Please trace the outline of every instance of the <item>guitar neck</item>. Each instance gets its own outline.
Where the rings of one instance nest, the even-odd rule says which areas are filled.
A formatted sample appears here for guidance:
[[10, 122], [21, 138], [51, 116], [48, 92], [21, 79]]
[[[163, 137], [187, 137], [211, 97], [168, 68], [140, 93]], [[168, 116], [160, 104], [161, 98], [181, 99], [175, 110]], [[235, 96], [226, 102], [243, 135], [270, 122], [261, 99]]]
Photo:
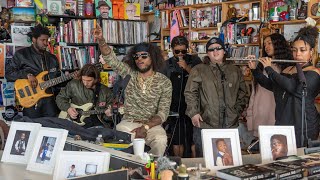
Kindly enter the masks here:
[[51, 79], [40, 84], [38, 85], [42, 88], [40, 89], [46, 89], [48, 88], [56, 85], [71, 79], [74, 78], [77, 72], [72, 72], [74, 73], [71, 73], [67, 75], [63, 75], [59, 77]]
[[103, 114], [105, 111], [105, 109], [98, 109], [100, 110], [95, 110], [83, 111], [82, 110], [81, 115], [90, 115], [99, 114]]

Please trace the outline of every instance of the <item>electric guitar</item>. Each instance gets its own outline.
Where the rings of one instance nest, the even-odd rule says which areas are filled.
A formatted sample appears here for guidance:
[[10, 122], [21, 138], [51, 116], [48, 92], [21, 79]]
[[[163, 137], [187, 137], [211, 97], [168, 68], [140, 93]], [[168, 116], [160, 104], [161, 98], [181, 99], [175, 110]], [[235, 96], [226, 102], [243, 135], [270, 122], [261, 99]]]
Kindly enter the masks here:
[[[48, 88], [56, 85], [69, 80], [75, 77], [77, 73], [77, 71], [74, 72], [67, 75], [63, 75], [59, 77], [55, 78], [45, 81], [43, 79], [44, 76], [48, 74], [48, 71], [44, 71], [39, 74], [36, 77], [38, 84], [36, 88], [32, 88], [31, 84], [29, 83], [28, 79], [19, 79], [15, 81], [14, 88], [16, 92], [16, 96], [18, 100], [22, 107], [29, 108], [35, 105], [41, 98], [48, 97], [52, 96], [54, 94], [49, 94], [44, 91]], [[100, 63], [95, 63], [94, 66], [100, 71], [102, 70], [104, 66]]]
[[[93, 108], [93, 103], [87, 103], [81, 106], [76, 105], [71, 103], [71, 107], [75, 108], [77, 110], [78, 114], [77, 118], [76, 119], [72, 119], [66, 111], [61, 111], [58, 117], [64, 119], [69, 119], [73, 121], [75, 123], [81, 126], [85, 125], [84, 119], [87, 117], [89, 117], [91, 115], [95, 115], [102, 114], [104, 113], [106, 109], [95, 110], [91, 110], [92, 106]], [[98, 119], [101, 121], [99, 118]]]
[[41, 98], [48, 97], [52, 96], [54, 94], [49, 94], [45, 92], [46, 89], [50, 87], [54, 86], [58, 84], [69, 80], [75, 77], [77, 72], [76, 71], [67, 75], [65, 75], [45, 81], [43, 79], [44, 76], [48, 74], [48, 71], [44, 71], [39, 74], [36, 77], [38, 84], [36, 88], [32, 88], [31, 84], [29, 83], [28, 79], [20, 79], [16, 80], [14, 84], [14, 88], [16, 92], [16, 96], [18, 100], [22, 107], [29, 108], [35, 105]]

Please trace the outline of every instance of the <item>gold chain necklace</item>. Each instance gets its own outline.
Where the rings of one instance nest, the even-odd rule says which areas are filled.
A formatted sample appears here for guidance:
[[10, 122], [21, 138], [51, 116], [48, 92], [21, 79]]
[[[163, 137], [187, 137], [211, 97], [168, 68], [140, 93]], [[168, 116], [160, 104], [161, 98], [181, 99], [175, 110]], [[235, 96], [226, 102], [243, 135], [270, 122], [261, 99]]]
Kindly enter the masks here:
[[155, 73], [153, 73], [149, 78], [148, 76], [145, 80], [140, 74], [139, 72], [138, 77], [138, 83], [141, 90], [142, 88], [142, 93], [144, 93], [145, 95], [146, 92], [150, 87], [152, 83], [153, 79]]

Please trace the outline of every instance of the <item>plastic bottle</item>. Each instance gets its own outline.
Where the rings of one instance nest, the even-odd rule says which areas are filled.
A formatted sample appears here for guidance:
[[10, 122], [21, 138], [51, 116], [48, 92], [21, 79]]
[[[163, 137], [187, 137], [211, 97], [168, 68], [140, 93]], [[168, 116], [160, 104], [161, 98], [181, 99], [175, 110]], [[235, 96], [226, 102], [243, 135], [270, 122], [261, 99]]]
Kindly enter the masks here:
[[93, 0], [85, 0], [85, 16], [88, 17], [92, 17], [93, 15], [93, 9], [94, 3], [93, 5]]
[[65, 24], [63, 20], [63, 18], [60, 18], [59, 26], [59, 30], [60, 36], [59, 42], [64, 42], [64, 28]]
[[104, 142], [102, 135], [103, 134], [99, 134], [96, 138], [96, 144], [102, 145]]

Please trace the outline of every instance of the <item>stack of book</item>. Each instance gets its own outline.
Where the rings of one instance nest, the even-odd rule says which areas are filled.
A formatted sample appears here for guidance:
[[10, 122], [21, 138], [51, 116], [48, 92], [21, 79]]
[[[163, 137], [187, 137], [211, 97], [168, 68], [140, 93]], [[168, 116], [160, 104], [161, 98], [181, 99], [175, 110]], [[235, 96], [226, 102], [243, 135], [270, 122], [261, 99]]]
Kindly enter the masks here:
[[296, 156], [293, 158], [272, 162], [267, 164], [257, 165], [249, 164], [230, 168], [219, 170], [216, 173], [217, 176], [224, 179], [233, 180], [242, 180], [265, 179], [274, 179], [289, 180], [306, 178], [309, 179], [320, 179], [320, 153], [315, 153], [307, 155], [300, 156]]

